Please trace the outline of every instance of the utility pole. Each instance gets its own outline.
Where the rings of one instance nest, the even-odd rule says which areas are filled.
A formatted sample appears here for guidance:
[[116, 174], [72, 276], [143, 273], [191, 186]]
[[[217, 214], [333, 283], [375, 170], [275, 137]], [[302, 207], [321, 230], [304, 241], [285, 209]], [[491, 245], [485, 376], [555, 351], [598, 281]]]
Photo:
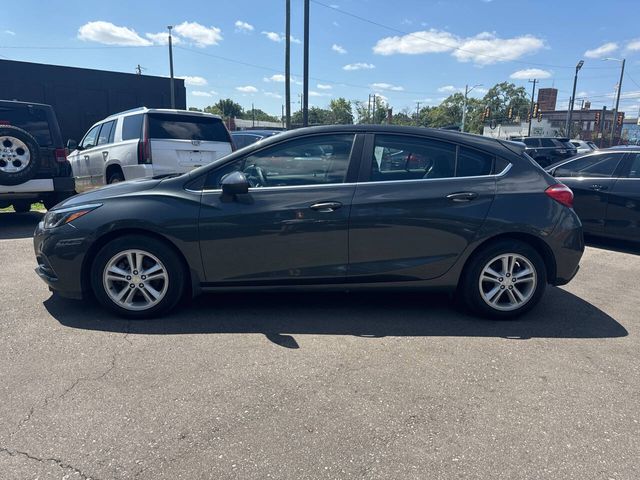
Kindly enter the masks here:
[[371, 112], [371, 94], [368, 95], [368, 100], [367, 117], [367, 121], [368, 123], [372, 123]]
[[531, 128], [535, 98], [535, 91], [537, 80], [538, 79], [532, 79], [534, 80], [529, 80], [529, 83], [533, 83], [532, 93], [531, 98], [531, 102], [529, 115], [529, 119], [528, 132], [527, 136], [531, 136]]
[[618, 85], [616, 97], [616, 102], [615, 107], [613, 111], [613, 115], [611, 133], [611, 139], [610, 146], [613, 146], [614, 144], [615, 133], [617, 129], [617, 117], [621, 92], [623, 78], [625, 66], [626, 59], [622, 59], [622, 62], [620, 78]]
[[473, 89], [477, 87], [482, 86], [482, 84], [478, 84], [473, 86], [469, 89], [468, 85], [469, 84], [465, 85], [465, 89], [462, 114], [461, 129], [460, 127], [461, 132], [464, 132], [465, 130], [466, 117], [467, 107], [468, 93], [470, 93]]
[[375, 116], [376, 112], [376, 96], [375, 92], [372, 96], [372, 123], [377, 123], [376, 120]]
[[255, 127], [255, 111], [254, 104], [252, 101], [252, 127]]
[[601, 115], [600, 134], [600, 138], [599, 147], [602, 148], [603, 146], [604, 134], [605, 130], [606, 116], [607, 107], [604, 105], [602, 111]]
[[419, 118], [420, 106], [421, 102], [416, 102], [417, 105], [416, 110], [416, 126], [419, 126]]
[[281, 120], [282, 126], [284, 129], [285, 125], [285, 106], [283, 105], [281, 105]]
[[285, 36], [286, 34], [285, 43], [285, 98], [286, 112], [285, 121], [286, 129], [291, 129], [291, 112], [290, 69], [290, 38], [291, 34], [290, 30], [291, 12], [290, 0], [286, 0], [285, 15]]
[[172, 36], [171, 32], [174, 26], [167, 26], [169, 32], [168, 41], [169, 52], [170, 72], [170, 90], [171, 108], [175, 110], [175, 98], [174, 75], [173, 61], [172, 42]]
[[139, 64], [138, 64], [135, 69], [136, 70], [136, 74], [138, 75], [142, 75], [142, 73], [143, 67]]
[[308, 106], [309, 80], [309, 18], [310, 0], [304, 0], [304, 40], [303, 77], [303, 126], [308, 126], [309, 117]]
[[569, 110], [565, 130], [568, 137], [571, 138], [572, 115], [573, 113], [575, 99], [575, 95], [577, 82], [577, 76], [579, 71], [584, 64], [584, 60], [580, 60], [576, 66], [575, 70], [575, 74], [574, 78], [572, 95], [570, 101]]

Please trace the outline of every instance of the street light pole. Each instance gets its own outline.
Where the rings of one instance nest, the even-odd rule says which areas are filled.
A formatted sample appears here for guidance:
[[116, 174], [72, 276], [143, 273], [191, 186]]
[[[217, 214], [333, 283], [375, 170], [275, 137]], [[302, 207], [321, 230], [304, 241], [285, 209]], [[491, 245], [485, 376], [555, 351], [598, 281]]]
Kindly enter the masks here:
[[568, 137], [571, 138], [572, 117], [574, 106], [575, 100], [575, 96], [577, 81], [577, 76], [579, 71], [584, 64], [584, 60], [580, 60], [576, 66], [575, 71], [573, 87], [572, 94], [570, 101], [569, 110], [565, 130]]
[[531, 131], [533, 112], [534, 108], [535, 96], [535, 91], [537, 80], [538, 79], [532, 79], [534, 80], [529, 80], [530, 83], [533, 83], [533, 85], [531, 97], [531, 102], [529, 115], [529, 119], [528, 132], [527, 136], [531, 136]]
[[461, 132], [465, 132], [466, 113], [467, 109], [467, 105], [468, 93], [470, 93], [473, 89], [477, 87], [482, 86], [482, 84], [477, 84], [469, 88], [467, 83], [467, 85], [465, 85], [465, 89], [462, 114], [461, 129], [460, 127]]
[[291, 113], [290, 68], [290, 25], [291, 15], [290, 0], [286, 0], [285, 17], [285, 36], [286, 34], [285, 43], [285, 103], [286, 109], [285, 124], [287, 130], [291, 128]]
[[308, 106], [309, 80], [309, 16], [310, 0], [304, 0], [304, 39], [303, 80], [303, 126], [308, 126], [309, 117]]
[[615, 107], [613, 113], [611, 135], [611, 146], [613, 146], [615, 135], [617, 128], [617, 118], [621, 93], [621, 90], [624, 72], [626, 59], [622, 59], [622, 63], [621, 70], [620, 79], [618, 84]]
[[170, 92], [171, 108], [175, 110], [175, 98], [174, 75], [173, 61], [172, 42], [172, 35], [171, 33], [173, 26], [169, 25], [171, 26], [167, 26], [169, 32], [168, 41], [169, 52], [170, 72]]

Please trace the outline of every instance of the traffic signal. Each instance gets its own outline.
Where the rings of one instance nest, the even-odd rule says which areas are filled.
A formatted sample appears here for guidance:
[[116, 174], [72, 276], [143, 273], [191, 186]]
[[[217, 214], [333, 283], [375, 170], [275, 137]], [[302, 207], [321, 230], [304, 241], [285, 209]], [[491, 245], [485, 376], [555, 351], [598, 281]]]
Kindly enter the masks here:
[[624, 114], [620, 112], [620, 113], [617, 114], [616, 125], [619, 127], [623, 125], [624, 115]]
[[539, 111], [537, 117], [538, 122], [541, 122], [542, 120], [542, 113], [543, 112]]
[[491, 115], [491, 108], [488, 106], [486, 106], [484, 112], [484, 120], [488, 119]]
[[601, 113], [602, 112], [598, 111], [596, 113], [595, 111], [594, 128], [595, 129], [597, 129], [600, 124], [601, 120]]
[[512, 120], [511, 119], [513, 118], [513, 107], [511, 106], [509, 106], [508, 111], [508, 119]]
[[538, 115], [539, 109], [539, 105], [537, 101], [534, 105], [533, 112], [533, 117], [537, 117]]

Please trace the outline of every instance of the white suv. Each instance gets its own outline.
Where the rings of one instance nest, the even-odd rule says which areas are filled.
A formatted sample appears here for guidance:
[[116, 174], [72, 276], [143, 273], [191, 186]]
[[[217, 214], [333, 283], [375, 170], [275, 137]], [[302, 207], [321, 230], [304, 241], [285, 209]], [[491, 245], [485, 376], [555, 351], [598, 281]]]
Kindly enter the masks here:
[[205, 113], [180, 110], [154, 109], [144, 107], [112, 115], [92, 126], [79, 144], [69, 140], [68, 149], [74, 151], [68, 156], [76, 182], [76, 191], [81, 192], [107, 184], [138, 178], [183, 173], [199, 166], [210, 163], [232, 152], [232, 142], [229, 132], [219, 116]]

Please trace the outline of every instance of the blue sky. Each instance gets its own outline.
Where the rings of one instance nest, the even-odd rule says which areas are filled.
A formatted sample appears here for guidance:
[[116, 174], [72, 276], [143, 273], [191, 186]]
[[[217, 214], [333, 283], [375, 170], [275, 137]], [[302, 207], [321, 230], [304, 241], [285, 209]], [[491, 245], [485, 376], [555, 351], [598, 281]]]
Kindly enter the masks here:
[[[559, 89], [559, 107], [565, 106], [571, 93], [574, 68], [579, 59], [586, 60], [578, 80], [577, 99], [590, 99], [594, 108], [611, 107], [620, 69], [619, 61], [602, 61], [602, 57], [627, 58], [626, 73], [622, 88], [621, 109], [635, 117], [640, 107], [640, 30], [638, 26], [638, 0], [614, 0], [593, 9], [588, 1], [559, 0], [311, 0], [311, 87], [310, 105], [326, 106], [333, 96], [366, 101], [369, 93], [383, 94], [395, 110], [414, 109], [416, 103], [433, 104], [465, 85], [483, 84], [471, 93], [482, 97], [483, 89], [505, 79], [530, 89], [528, 78], [538, 77], [541, 87], [554, 86]], [[253, 104], [272, 114], [279, 114], [284, 100], [284, 0], [105, 1], [49, 1], [21, 0], [18, 17], [30, 20], [17, 22], [14, 14], [0, 18], [0, 58], [130, 72], [140, 63], [148, 75], [168, 75], [168, 56], [164, 33], [168, 24], [176, 25], [175, 74], [187, 78], [187, 105], [202, 107], [229, 96], [248, 108]], [[299, 109], [302, 67], [302, 0], [292, 0], [292, 110]]]

